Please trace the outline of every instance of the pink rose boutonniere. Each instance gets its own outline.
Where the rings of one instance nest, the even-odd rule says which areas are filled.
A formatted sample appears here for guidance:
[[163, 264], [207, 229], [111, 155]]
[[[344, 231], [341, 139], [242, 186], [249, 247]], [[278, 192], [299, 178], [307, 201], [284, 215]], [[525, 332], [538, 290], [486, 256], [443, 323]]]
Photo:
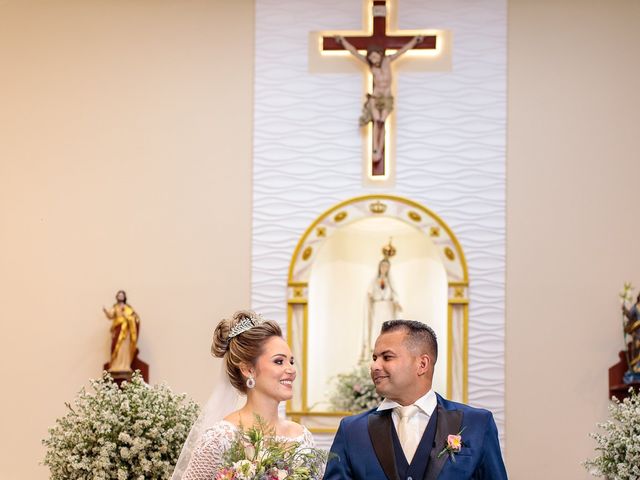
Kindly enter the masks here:
[[437, 456], [437, 459], [444, 455], [448, 454], [453, 462], [455, 462], [455, 454], [459, 453], [461, 449], [464, 444], [462, 441], [462, 437], [461, 435], [464, 430], [464, 427], [461, 431], [456, 434], [449, 434], [445, 445], [443, 449], [442, 449]]

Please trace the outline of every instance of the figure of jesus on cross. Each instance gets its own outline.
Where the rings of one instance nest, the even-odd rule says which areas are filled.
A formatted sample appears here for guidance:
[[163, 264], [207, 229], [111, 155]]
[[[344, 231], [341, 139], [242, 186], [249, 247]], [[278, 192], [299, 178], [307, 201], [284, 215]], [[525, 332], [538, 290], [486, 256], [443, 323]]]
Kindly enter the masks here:
[[359, 60], [367, 64], [372, 74], [372, 92], [366, 96], [359, 122], [361, 126], [365, 126], [371, 121], [373, 125], [372, 140], [372, 159], [373, 163], [382, 161], [384, 154], [385, 132], [385, 121], [393, 109], [394, 99], [392, 95], [392, 73], [390, 64], [402, 55], [423, 41], [423, 36], [419, 35], [414, 37], [394, 53], [386, 56], [384, 47], [372, 44], [368, 45], [366, 55], [361, 54], [357, 49], [342, 36], [337, 35], [335, 39], [338, 44]]
[[[398, 58], [415, 50], [424, 54], [414, 55], [414, 59], [407, 66], [421, 64], [419, 71], [448, 71], [450, 67], [450, 47], [448, 42], [443, 39], [449, 35], [445, 30], [423, 30], [403, 31], [395, 28], [397, 21], [390, 13], [396, 10], [387, 8], [387, 3], [392, 4], [394, 0], [362, 0], [364, 6], [372, 12], [370, 16], [365, 17], [364, 31], [346, 33], [325, 31], [312, 38], [312, 46], [318, 36], [321, 41], [320, 54], [335, 51], [347, 51], [347, 60], [355, 59], [366, 66], [367, 78], [370, 74], [371, 85], [367, 85], [366, 95], [359, 124], [366, 127], [364, 136], [366, 148], [363, 156], [366, 178], [377, 181], [385, 181], [392, 178], [392, 161], [394, 140], [392, 134], [395, 88], [391, 78], [396, 75], [394, 63]], [[310, 65], [316, 67], [317, 63], [313, 60]], [[330, 69], [319, 71], [334, 72]]]

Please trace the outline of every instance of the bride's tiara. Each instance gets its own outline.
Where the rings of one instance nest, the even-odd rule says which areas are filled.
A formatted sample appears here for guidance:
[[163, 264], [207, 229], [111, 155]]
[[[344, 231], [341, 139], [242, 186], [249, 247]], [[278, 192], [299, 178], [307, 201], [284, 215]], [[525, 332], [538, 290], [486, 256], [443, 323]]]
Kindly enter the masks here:
[[228, 338], [230, 339], [239, 335], [242, 333], [247, 331], [255, 326], [257, 326], [263, 322], [263, 319], [259, 315], [252, 312], [249, 316], [246, 316], [232, 327], [229, 333]]

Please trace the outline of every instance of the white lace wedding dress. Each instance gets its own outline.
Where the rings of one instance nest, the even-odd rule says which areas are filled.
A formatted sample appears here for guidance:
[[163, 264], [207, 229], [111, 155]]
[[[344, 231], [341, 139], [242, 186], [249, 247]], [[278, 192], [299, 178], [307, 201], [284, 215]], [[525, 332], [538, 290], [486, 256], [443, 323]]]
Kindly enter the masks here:
[[[235, 425], [225, 420], [221, 420], [205, 431], [198, 445], [194, 450], [188, 465], [182, 477], [183, 480], [212, 480], [218, 470], [222, 465], [224, 452], [230, 447], [231, 443], [235, 440], [238, 429]], [[307, 428], [303, 426], [304, 430], [300, 436], [292, 438], [284, 437], [277, 437], [278, 440], [283, 440], [300, 443], [300, 448], [311, 448], [315, 446], [312, 435]]]

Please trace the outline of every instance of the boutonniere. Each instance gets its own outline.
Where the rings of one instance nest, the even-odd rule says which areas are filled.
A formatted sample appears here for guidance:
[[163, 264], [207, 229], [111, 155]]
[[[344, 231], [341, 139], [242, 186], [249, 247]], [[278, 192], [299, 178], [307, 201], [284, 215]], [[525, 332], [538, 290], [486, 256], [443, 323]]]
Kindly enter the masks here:
[[442, 449], [437, 456], [437, 459], [446, 454], [448, 454], [453, 462], [455, 462], [455, 454], [458, 454], [464, 444], [462, 440], [462, 433], [466, 427], [464, 427], [456, 434], [449, 434], [445, 445], [443, 449]]

